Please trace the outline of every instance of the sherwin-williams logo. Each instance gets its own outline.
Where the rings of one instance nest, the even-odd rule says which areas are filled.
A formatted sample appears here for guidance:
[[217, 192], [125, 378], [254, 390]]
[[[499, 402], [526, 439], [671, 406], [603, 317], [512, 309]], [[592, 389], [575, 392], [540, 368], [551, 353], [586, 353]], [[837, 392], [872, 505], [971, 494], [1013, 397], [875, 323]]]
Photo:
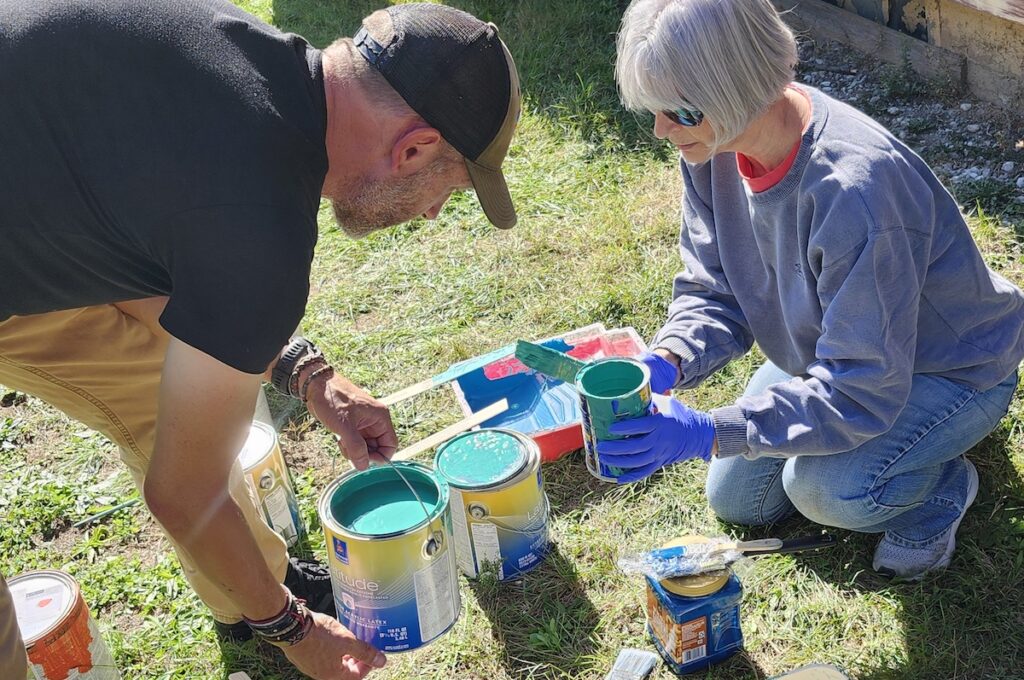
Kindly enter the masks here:
[[334, 536], [333, 540], [335, 556], [344, 564], [349, 564], [347, 548], [347, 543]]

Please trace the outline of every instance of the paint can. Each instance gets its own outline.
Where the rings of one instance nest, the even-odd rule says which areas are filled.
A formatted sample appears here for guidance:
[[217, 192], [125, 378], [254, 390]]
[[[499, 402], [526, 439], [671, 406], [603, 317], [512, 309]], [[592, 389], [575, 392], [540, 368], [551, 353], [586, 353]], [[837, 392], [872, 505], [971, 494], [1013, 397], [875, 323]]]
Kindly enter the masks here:
[[36, 680], [119, 680], [121, 676], [114, 663], [112, 655], [104, 642], [83, 598], [78, 583], [69, 575], [59, 571], [45, 570], [26, 573], [8, 581], [18, 623], [25, 644], [30, 666], [28, 678]]
[[608, 427], [614, 422], [647, 414], [651, 403], [650, 371], [642, 362], [627, 358], [608, 358], [589, 363], [580, 370], [575, 380], [580, 402], [586, 464], [591, 474], [605, 481], [613, 482], [623, 473], [621, 469], [608, 466], [600, 462], [596, 445], [597, 441], [623, 438], [609, 433]]
[[422, 463], [400, 462], [342, 474], [323, 491], [317, 506], [325, 534], [329, 565], [338, 618], [354, 635], [386, 653], [419, 649], [449, 630], [457, 620], [461, 607], [452, 533], [448, 485]]
[[540, 564], [548, 549], [548, 502], [544, 491], [539, 447], [533, 440], [518, 432], [495, 428], [462, 433], [439, 447], [434, 460], [435, 473], [448, 484], [450, 490], [456, 558], [461, 572], [470, 578], [476, 578], [489, 569], [501, 580], [515, 579]]
[[[704, 574], [657, 581], [647, 576], [647, 631], [667, 665], [677, 674], [693, 673], [707, 668], [726, 659], [744, 647], [740, 620], [739, 607], [742, 596], [742, 584], [730, 568]], [[700, 541], [700, 537], [689, 536], [672, 541], [661, 547], [668, 548]]]
[[282, 537], [289, 548], [294, 547], [305, 534], [305, 528], [299, 513], [297, 498], [290, 479], [286, 462], [280, 448], [277, 435], [273, 427], [264, 422], [254, 421], [238, 458], [247, 482], [254, 493], [264, 518], [270, 527]]

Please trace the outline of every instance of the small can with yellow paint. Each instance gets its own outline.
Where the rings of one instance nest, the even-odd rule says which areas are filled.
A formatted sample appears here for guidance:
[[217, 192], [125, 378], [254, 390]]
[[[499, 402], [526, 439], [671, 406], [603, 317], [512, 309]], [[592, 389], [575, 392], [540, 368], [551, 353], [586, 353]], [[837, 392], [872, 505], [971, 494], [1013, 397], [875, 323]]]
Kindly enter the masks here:
[[476, 578], [485, 570], [492, 570], [499, 580], [514, 580], [541, 563], [548, 550], [548, 502], [544, 491], [539, 447], [533, 440], [515, 431], [496, 428], [485, 428], [459, 435], [439, 447], [434, 460], [435, 473], [449, 485], [452, 501], [453, 525], [457, 559], [460, 570], [469, 578]]
[[596, 445], [598, 441], [620, 439], [621, 437], [610, 433], [608, 428], [614, 422], [647, 414], [651, 404], [650, 371], [642, 362], [628, 358], [608, 358], [589, 363], [578, 372], [575, 380], [580, 402], [586, 466], [592, 475], [605, 481], [615, 482], [622, 470], [601, 463]]
[[238, 458], [247, 482], [254, 493], [261, 511], [268, 525], [283, 538], [289, 548], [294, 547], [305, 535], [305, 528], [300, 515], [297, 500], [275, 430], [268, 424], [255, 420]]
[[455, 624], [461, 609], [452, 533], [448, 485], [421, 463], [399, 462], [384, 466], [375, 466], [362, 471], [350, 470], [331, 483], [320, 496], [317, 509], [325, 532], [328, 560], [338, 619], [358, 638], [387, 653], [415, 650], [440, 637]]

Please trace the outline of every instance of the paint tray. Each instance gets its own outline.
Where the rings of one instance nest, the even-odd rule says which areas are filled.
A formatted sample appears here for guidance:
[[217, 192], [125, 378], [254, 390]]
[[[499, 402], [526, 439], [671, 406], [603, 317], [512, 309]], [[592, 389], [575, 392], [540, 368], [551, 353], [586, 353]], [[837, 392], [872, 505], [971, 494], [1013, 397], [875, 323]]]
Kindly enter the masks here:
[[[514, 430], [530, 436], [537, 442], [544, 462], [550, 462], [569, 452], [582, 448], [583, 444], [578, 397], [574, 386], [532, 371], [510, 354], [462, 376], [451, 383], [464, 414], [469, 415], [505, 397], [510, 405], [507, 411], [483, 423], [480, 427], [499, 427]], [[633, 328], [606, 329], [602, 324], [595, 324], [539, 341], [585, 361], [614, 356], [635, 356], [647, 351], [647, 346]]]

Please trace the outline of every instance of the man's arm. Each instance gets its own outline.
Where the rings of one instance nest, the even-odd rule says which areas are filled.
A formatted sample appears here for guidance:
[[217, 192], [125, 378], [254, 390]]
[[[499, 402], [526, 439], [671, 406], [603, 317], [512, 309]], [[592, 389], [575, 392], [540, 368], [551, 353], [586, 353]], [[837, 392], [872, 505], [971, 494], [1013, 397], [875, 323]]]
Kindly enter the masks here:
[[[146, 500], [155, 517], [191, 556], [200, 570], [226, 592], [248, 619], [259, 620], [273, 618], [287, 605], [287, 592], [270, 572], [239, 508], [228, 493], [229, 473], [250, 425], [261, 377], [240, 372], [172, 337], [168, 347], [161, 386], [156, 443], [144, 489]], [[371, 665], [383, 665], [383, 656], [327, 617], [316, 615], [314, 629], [305, 639], [285, 651], [298, 668], [314, 678], [361, 678]]]

